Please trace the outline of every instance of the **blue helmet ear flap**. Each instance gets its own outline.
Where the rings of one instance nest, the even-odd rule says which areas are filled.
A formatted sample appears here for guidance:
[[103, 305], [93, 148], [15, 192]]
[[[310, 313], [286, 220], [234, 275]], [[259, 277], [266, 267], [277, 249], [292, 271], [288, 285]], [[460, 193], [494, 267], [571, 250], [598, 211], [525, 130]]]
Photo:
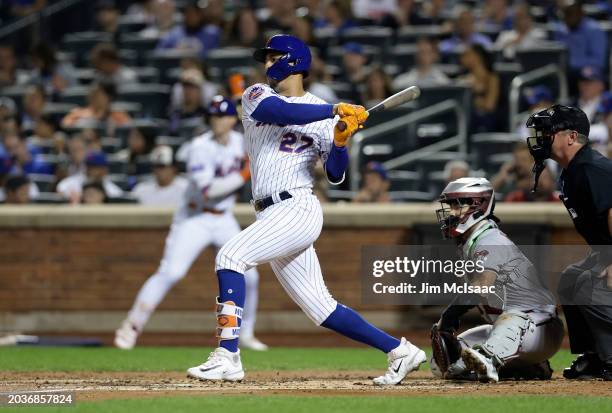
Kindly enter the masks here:
[[275, 52], [284, 55], [268, 68], [266, 73], [269, 78], [279, 81], [292, 74], [301, 73], [306, 77], [310, 68], [311, 62], [311, 55], [310, 50], [306, 44], [295, 36], [287, 35], [274, 35], [268, 42], [265, 48], [256, 50], [253, 55], [254, 59], [260, 62], [264, 62], [268, 53]]

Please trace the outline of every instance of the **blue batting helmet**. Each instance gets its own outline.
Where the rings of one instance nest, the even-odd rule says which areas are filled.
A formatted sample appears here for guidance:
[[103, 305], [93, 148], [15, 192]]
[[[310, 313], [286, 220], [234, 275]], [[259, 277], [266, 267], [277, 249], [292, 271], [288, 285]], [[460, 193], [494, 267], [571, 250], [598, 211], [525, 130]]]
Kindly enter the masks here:
[[266, 47], [256, 50], [253, 55], [254, 59], [265, 64], [266, 55], [271, 52], [281, 53], [284, 55], [278, 60], [267, 70], [266, 75], [270, 78], [279, 82], [291, 74], [303, 72], [306, 77], [311, 66], [311, 55], [310, 50], [306, 44], [296, 37], [290, 35], [280, 34], [272, 37], [267, 42]]
[[237, 116], [237, 112], [236, 107], [233, 102], [229, 99], [219, 95], [213, 98], [208, 108], [207, 114], [210, 116]]

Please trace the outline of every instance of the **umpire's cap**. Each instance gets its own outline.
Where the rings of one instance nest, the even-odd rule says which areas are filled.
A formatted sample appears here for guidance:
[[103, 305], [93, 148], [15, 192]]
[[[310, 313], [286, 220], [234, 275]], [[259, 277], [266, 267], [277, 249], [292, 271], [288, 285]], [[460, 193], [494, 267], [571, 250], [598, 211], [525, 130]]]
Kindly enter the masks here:
[[590, 124], [587, 115], [579, 108], [557, 104], [534, 114], [530, 116], [526, 124], [526, 128], [532, 128], [547, 134], [553, 134], [559, 131], [566, 130], [574, 130], [588, 138], [590, 130]]

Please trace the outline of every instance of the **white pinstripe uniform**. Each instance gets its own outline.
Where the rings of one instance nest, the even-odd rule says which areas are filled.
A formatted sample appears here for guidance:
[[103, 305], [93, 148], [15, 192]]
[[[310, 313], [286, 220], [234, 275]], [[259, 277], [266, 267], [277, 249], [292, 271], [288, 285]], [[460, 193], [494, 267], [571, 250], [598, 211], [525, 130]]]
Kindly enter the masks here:
[[[277, 203], [257, 213], [256, 222], [231, 239], [217, 254], [216, 269], [227, 269], [242, 273], [260, 264], [269, 262], [279, 281], [287, 292], [313, 322], [319, 325], [335, 310], [337, 304], [325, 285], [317, 255], [313, 246], [321, 231], [323, 220], [321, 207], [318, 200], [312, 193], [315, 164], [320, 157], [325, 162], [332, 146], [335, 120], [328, 119], [304, 125], [282, 125], [264, 124], [253, 119], [251, 115], [261, 101], [272, 95], [291, 103], [325, 104], [322, 100], [309, 93], [299, 97], [286, 97], [278, 95], [269, 85], [257, 84], [245, 90], [242, 99], [242, 120], [245, 131], [245, 145], [250, 161], [254, 200], [272, 196]], [[281, 202], [277, 194], [286, 190], [294, 197]]]
[[[196, 258], [210, 245], [220, 248], [231, 238], [240, 232], [240, 226], [231, 212], [235, 204], [235, 196], [234, 192], [214, 198], [206, 197], [207, 192], [213, 181], [239, 173], [245, 156], [243, 135], [235, 131], [230, 131], [227, 145], [220, 144], [214, 137], [212, 131], [193, 139], [190, 149], [187, 164], [189, 183], [182, 203], [175, 213], [172, 226], [166, 240], [164, 254], [157, 272], [145, 283], [137, 297], [135, 305], [128, 318], [143, 326], [146, 320], [139, 320], [143, 314], [139, 313], [139, 303], [144, 304], [150, 312], [155, 308], [175, 283], [184, 277]], [[246, 290], [245, 307], [248, 311], [242, 322], [242, 331], [245, 336], [253, 336], [257, 304], [258, 273], [254, 267], [245, 272]]]

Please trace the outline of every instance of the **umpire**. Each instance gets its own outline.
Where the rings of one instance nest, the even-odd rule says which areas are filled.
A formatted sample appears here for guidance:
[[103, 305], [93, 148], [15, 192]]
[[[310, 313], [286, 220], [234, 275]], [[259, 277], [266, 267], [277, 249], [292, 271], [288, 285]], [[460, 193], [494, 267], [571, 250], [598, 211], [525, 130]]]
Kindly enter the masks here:
[[526, 124], [535, 133], [526, 140], [534, 160], [535, 186], [544, 167], [544, 161], [550, 157], [563, 168], [560, 178], [561, 199], [569, 213], [578, 232], [590, 246], [591, 250], [585, 259], [566, 268], [561, 275], [559, 292], [567, 324], [571, 350], [575, 354], [581, 354], [562, 374], [568, 379], [601, 378], [612, 381], [612, 161], [590, 147], [588, 138], [590, 127], [586, 114], [581, 109], [560, 105], [556, 105], [531, 115]]

